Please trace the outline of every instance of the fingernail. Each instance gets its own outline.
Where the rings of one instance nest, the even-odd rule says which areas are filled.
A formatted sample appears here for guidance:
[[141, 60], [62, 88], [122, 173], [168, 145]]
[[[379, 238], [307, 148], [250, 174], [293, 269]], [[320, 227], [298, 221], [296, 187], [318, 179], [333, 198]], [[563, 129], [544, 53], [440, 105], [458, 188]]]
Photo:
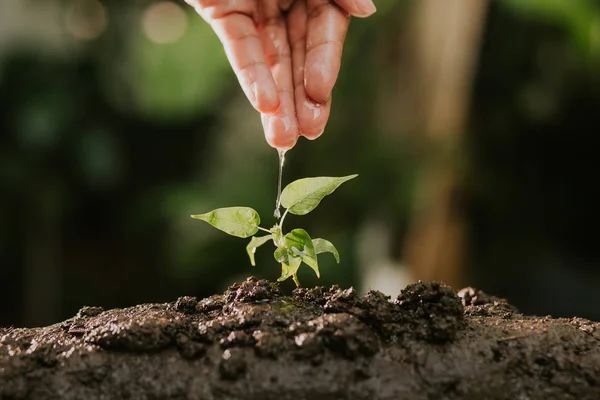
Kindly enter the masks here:
[[362, 7], [358, 7], [367, 15], [365, 16], [369, 16], [373, 14], [377, 11], [375, 4], [370, 0], [366, 0], [366, 1], [362, 3]]

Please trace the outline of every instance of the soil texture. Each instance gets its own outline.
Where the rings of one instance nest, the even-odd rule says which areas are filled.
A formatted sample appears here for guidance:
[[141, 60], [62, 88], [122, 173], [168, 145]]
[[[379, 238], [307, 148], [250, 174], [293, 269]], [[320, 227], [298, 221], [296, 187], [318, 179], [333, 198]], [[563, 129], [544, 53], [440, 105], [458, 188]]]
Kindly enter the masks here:
[[100, 307], [84, 307], [73, 318], [48, 327], [28, 329], [0, 329], [0, 399], [184, 399], [188, 400], [241, 399], [271, 400], [386, 399], [427, 400], [431, 399], [600, 400], [600, 324], [578, 318], [564, 319], [524, 316], [505, 301], [469, 287], [456, 293], [450, 288], [435, 282], [410, 284], [394, 299], [372, 290], [362, 296], [353, 289], [330, 288], [296, 289], [291, 296], [284, 296], [276, 283], [250, 278], [244, 282], [234, 284], [223, 294], [200, 300], [193, 297], [181, 297], [174, 303], [141, 305], [124, 309], [105, 310]]

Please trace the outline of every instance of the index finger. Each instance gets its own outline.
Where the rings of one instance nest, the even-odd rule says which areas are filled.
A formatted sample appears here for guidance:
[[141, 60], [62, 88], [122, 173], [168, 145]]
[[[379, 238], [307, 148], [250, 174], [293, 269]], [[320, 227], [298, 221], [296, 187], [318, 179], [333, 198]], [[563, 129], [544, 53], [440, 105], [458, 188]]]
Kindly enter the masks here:
[[[234, 7], [230, 10], [214, 10], [220, 6], [206, 7], [200, 5], [195, 8], [199, 13], [211, 26], [222, 43], [229, 61], [248, 99], [257, 111], [269, 114], [275, 112], [279, 107], [280, 102], [276, 85], [264, 55], [262, 40], [248, 11], [243, 9], [238, 10]], [[229, 1], [221, 4], [239, 4], [239, 1], [233, 2]]]
[[278, 149], [289, 150], [296, 144], [298, 137], [298, 129], [294, 99], [294, 90], [292, 78], [292, 70], [290, 48], [288, 37], [287, 26], [284, 15], [280, 11], [278, 0], [262, 0], [261, 16], [258, 29], [262, 36], [265, 56], [270, 67], [272, 75], [279, 92], [280, 107], [274, 114], [268, 115], [262, 114], [262, 120], [266, 139], [271, 146]]

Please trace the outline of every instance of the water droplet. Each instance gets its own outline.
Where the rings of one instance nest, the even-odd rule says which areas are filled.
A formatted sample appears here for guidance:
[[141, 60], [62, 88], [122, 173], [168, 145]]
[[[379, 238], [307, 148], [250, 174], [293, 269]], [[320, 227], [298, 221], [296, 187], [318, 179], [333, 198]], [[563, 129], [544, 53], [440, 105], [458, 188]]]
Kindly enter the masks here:
[[312, 115], [314, 121], [315, 120], [319, 118], [321, 114], [321, 104], [313, 103], [312, 101], [308, 100], [304, 103], [308, 109], [312, 111]]
[[281, 218], [280, 206], [281, 206], [282, 179], [282, 174], [285, 157], [286, 150], [278, 150], [279, 158], [279, 167], [278, 188], [278, 192], [276, 202], [276, 207], [274, 213], [274, 217], [277, 219]]

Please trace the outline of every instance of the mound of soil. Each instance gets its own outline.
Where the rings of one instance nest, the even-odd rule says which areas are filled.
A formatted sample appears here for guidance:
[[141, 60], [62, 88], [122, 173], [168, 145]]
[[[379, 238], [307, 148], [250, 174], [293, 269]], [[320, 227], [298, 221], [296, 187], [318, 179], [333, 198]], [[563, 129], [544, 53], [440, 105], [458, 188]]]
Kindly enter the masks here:
[[175, 303], [142, 305], [125, 309], [104, 310], [99, 307], [84, 307], [72, 319], [45, 328], [25, 329], [0, 329], [0, 399], [258, 399], [262, 400], [379, 399], [508, 399], [513, 400], [600, 399], [600, 324], [576, 318], [570, 319], [536, 318], [522, 315], [505, 301], [471, 288], [456, 293], [450, 288], [435, 282], [409, 285], [394, 300], [374, 290], [360, 297], [354, 289], [326, 288], [296, 289], [291, 296], [283, 296], [277, 284], [251, 278], [230, 287], [225, 293], [201, 300], [191, 297], [180, 297]]

